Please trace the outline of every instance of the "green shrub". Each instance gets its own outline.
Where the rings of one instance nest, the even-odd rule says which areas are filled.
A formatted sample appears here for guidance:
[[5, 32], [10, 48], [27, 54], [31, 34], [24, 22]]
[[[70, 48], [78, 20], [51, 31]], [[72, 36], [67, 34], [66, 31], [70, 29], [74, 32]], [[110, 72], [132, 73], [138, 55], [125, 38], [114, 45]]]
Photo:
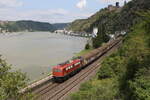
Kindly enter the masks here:
[[88, 42], [85, 46], [85, 50], [91, 49], [90, 48], [90, 46]]
[[119, 98], [117, 94], [118, 92], [116, 88], [118, 87], [116, 83], [116, 80], [108, 79], [105, 80], [100, 80], [102, 81], [97, 80], [93, 80], [88, 82], [85, 83], [87, 84], [82, 84], [79, 92], [71, 94], [71, 96], [69, 100], [114, 100], [116, 96], [117, 97]]
[[[11, 66], [6, 63], [6, 61], [1, 58], [1, 55], [0, 57], [0, 75], [1, 73], [0, 78], [0, 100], [6, 100], [11, 98], [15, 98], [15, 100], [22, 100], [22, 96], [19, 93], [20, 89], [21, 89], [27, 85], [28, 84], [26, 84], [28, 80], [25, 74], [24, 74], [19, 71], [15, 71], [13, 72], [9, 70], [11, 70]], [[28, 99], [29, 100], [32, 98]]]
[[98, 72], [98, 79], [102, 79], [111, 78], [114, 76], [114, 73], [112, 69], [109, 65], [104, 64], [102, 65], [106, 65], [102, 67]]

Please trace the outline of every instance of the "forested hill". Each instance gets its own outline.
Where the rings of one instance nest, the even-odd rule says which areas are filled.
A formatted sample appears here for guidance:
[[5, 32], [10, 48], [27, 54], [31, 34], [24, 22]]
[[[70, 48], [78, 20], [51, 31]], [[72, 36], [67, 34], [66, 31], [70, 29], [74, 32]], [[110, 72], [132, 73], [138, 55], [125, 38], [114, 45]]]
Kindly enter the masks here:
[[[70, 98], [67, 100], [150, 100], [150, 5], [150, 0], [132, 0], [132, 1], [128, 3], [124, 6], [120, 12], [105, 12], [110, 14], [105, 14], [108, 16], [101, 15], [104, 17], [100, 17], [99, 21], [96, 22], [92, 25], [97, 25], [101, 30], [103, 34], [106, 32], [107, 27], [112, 28], [110, 27], [114, 28], [114, 31], [121, 30], [128, 30], [127, 35], [125, 36], [122, 44], [118, 51], [113, 54], [105, 59], [101, 65], [101, 66], [95, 77], [89, 81], [81, 85], [80, 89], [78, 92], [71, 94]], [[108, 23], [113, 23], [109, 26]], [[111, 29], [110, 32], [114, 32]], [[110, 26], [115, 25], [116, 23], [116, 26]]]
[[132, 31], [126, 36], [120, 49], [115, 53], [105, 59], [100, 68], [96, 76], [91, 80], [81, 85], [80, 90], [76, 93], [72, 94], [70, 99], [68, 100], [150, 100], [150, 11], [142, 13], [142, 16], [145, 16], [144, 21], [142, 21], [138, 24], [133, 27], [132, 26]]
[[27, 21], [21, 20], [23, 21], [1, 21], [0, 24], [1, 31], [15, 32], [20, 31], [54, 31], [55, 30], [54, 26], [48, 23], [42, 22], [31, 21]]
[[93, 27], [98, 27], [100, 32], [101, 31], [102, 31], [108, 34], [109, 33], [114, 33], [115, 31], [126, 30], [127, 30], [133, 25], [139, 21], [138, 16], [136, 13], [139, 11], [144, 10], [146, 10], [150, 8], [150, 0], [132, 0], [132, 1], [127, 4], [126, 4], [122, 7], [116, 7], [115, 9], [115, 6], [111, 7], [107, 7], [103, 9], [102, 9], [87, 19], [83, 19], [77, 20], [71, 23], [69, 29], [75, 31], [82, 31], [91, 32], [93, 29]]
[[68, 27], [69, 25], [69, 23], [54, 23], [56, 24], [51, 24], [53, 25], [55, 29], [63, 29]]

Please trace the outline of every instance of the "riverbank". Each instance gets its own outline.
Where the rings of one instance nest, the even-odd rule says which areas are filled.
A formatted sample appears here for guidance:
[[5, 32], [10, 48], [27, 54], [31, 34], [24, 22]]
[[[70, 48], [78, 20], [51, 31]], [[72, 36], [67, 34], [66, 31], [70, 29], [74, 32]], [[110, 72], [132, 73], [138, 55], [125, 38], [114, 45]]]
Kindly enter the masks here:
[[95, 49], [91, 48], [89, 49], [85, 50], [87, 49], [85, 49], [74, 55], [77, 56], [81, 56], [86, 54]]

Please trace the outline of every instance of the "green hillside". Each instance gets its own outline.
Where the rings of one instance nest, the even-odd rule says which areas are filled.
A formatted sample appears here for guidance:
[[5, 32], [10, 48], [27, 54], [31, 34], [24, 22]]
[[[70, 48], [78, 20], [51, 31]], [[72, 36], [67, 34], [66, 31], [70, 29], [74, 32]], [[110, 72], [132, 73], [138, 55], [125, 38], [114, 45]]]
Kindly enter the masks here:
[[106, 9], [103, 9], [101, 10], [92, 16], [87, 19], [80, 19], [76, 20], [70, 24], [69, 29], [74, 31], [81, 32], [79, 31], [83, 32], [81, 31], [86, 31], [90, 28], [92, 24], [98, 20], [100, 16], [101, 15], [107, 11]]
[[150, 60], [150, 10], [148, 14], [149, 16], [149, 17], [147, 21], [142, 21], [141, 23], [134, 26], [129, 34], [125, 39], [122, 46], [121, 47], [118, 51], [105, 59], [95, 78], [81, 85], [80, 90], [80, 91], [71, 95], [71, 99], [69, 100], [150, 100], [150, 63], [149, 65]]
[[52, 24], [55, 29], [63, 29], [68, 27], [69, 25], [69, 23], [54, 23], [56, 24]]
[[55, 29], [51, 24], [42, 22], [30, 21], [12, 21], [2, 24], [0, 24], [0, 26], [2, 29], [3, 30], [9, 31], [10, 32], [25, 31], [53, 31]]
[[[103, 62], [96, 76], [91, 80], [81, 85], [81, 86], [78, 92], [71, 94], [69, 100], [150, 100], [150, 46], [150, 9], [149, 11], [150, 5], [150, 1], [148, 0], [133, 0], [123, 7], [121, 11], [116, 14], [111, 12], [114, 16], [115, 17], [111, 16], [111, 18], [115, 21], [112, 21], [113, 24], [118, 23], [113, 27], [118, 27], [115, 31], [118, 29], [123, 30], [128, 30], [128, 34], [124, 38], [123, 44], [122, 45], [117, 52], [106, 58]], [[101, 25], [103, 21], [102, 19], [98, 19], [100, 20], [92, 25]], [[100, 30], [104, 31], [106, 28], [106, 26], [102, 25], [104, 27]], [[103, 22], [107, 22], [109, 18], [105, 17], [107, 19]]]
[[150, 50], [150, 10], [148, 14], [149, 16], [149, 17], [147, 21], [143, 21], [140, 23], [134, 26], [128, 36], [126, 36], [122, 46], [121, 47], [118, 51], [105, 59], [95, 78], [81, 85], [80, 90], [77, 92], [71, 95], [71, 99], [69, 100], [150, 100]]

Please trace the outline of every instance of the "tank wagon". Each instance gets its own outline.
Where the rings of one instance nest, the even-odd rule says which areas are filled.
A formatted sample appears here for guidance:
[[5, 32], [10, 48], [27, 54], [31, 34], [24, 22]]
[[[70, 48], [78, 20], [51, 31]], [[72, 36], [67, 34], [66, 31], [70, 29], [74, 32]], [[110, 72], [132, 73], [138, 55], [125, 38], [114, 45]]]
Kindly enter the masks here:
[[53, 67], [52, 71], [52, 75], [55, 82], [62, 82], [66, 80], [75, 74], [78, 73], [78, 72], [89, 64], [96, 60], [103, 55], [108, 51], [115, 45], [119, 42], [121, 41], [122, 37], [118, 37], [118, 38], [112, 41], [110, 41], [103, 46], [96, 49], [95, 49], [87, 54], [80, 57], [77, 57], [67, 61], [63, 63], [56, 65], [58, 66]]

